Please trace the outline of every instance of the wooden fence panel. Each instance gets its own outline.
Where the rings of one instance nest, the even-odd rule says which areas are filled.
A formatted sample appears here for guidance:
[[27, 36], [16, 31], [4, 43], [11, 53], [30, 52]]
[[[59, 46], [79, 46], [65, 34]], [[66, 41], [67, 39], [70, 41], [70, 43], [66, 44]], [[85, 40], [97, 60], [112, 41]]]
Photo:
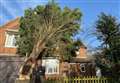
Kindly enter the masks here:
[[[110, 81], [112, 81], [112, 80], [108, 78], [102, 77], [101, 78], [95, 77], [82, 77], [68, 78], [67, 77], [59, 80], [56, 79], [56, 80], [49, 79], [44, 82], [47, 83], [115, 83]], [[14, 83], [29, 83], [29, 80], [23, 80], [25, 81], [21, 80], [16, 80], [16, 82]]]
[[64, 83], [112, 83], [112, 80], [108, 78], [102, 77], [101, 78], [95, 77], [81, 77], [83, 78], [79, 77], [78, 78], [76, 77], [74, 78], [64, 78]]
[[30, 80], [21, 80], [17, 79], [16, 78], [15, 83], [30, 83]]

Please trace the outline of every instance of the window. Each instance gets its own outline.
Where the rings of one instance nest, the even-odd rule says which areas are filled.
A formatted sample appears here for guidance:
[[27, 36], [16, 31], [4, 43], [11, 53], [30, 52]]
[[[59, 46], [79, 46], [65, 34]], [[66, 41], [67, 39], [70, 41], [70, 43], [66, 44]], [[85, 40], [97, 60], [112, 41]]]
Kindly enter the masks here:
[[47, 70], [48, 68], [48, 72], [46, 73], [51, 74], [56, 74], [57, 72], [57, 67], [48, 67]]
[[59, 74], [59, 61], [56, 59], [48, 59], [47, 61], [46, 59], [45, 68], [46, 68], [45, 73], [48, 74]]
[[48, 73], [52, 73], [52, 68], [48, 68]]
[[81, 72], [85, 72], [85, 64], [80, 64], [80, 70]]
[[16, 35], [12, 33], [7, 33], [6, 36], [5, 47], [16, 47]]

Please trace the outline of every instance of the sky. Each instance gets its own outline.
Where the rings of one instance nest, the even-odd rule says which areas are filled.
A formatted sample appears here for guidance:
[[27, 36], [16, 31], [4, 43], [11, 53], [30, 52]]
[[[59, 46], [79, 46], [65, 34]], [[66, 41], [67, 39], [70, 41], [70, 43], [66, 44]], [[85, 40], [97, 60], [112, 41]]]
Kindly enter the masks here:
[[[79, 33], [80, 34], [78, 34], [73, 38], [78, 39], [79, 39], [90, 49], [94, 49], [99, 46], [100, 46], [101, 42], [98, 40], [97, 39], [95, 35], [92, 34], [95, 32], [95, 22], [98, 18], [98, 14], [99, 16], [101, 12], [103, 12], [107, 14], [109, 14], [116, 17], [118, 20], [119, 23], [120, 21], [120, 0], [54, 0], [54, 1], [59, 4], [58, 5], [62, 7], [62, 8], [66, 6], [72, 9], [77, 8], [79, 8], [83, 15], [82, 18], [80, 28], [81, 26], [81, 29]], [[23, 16], [24, 14], [24, 10], [28, 8], [34, 8], [38, 5], [42, 5], [46, 4], [46, 3], [51, 0], [0, 0], [0, 25], [2, 25], [10, 21], [11, 20], [15, 19], [17, 17]]]

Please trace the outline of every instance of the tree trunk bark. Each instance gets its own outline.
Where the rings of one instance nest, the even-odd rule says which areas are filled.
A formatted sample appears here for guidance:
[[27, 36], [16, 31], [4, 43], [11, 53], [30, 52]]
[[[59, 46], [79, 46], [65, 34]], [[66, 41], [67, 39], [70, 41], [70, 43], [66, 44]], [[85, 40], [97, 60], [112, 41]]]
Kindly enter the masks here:
[[[41, 41], [39, 41], [33, 48], [32, 52], [29, 57], [33, 57], [33, 58], [37, 59], [39, 55], [43, 50], [45, 47], [45, 43]], [[41, 56], [42, 56], [42, 55], [41, 54]]]
[[[27, 60], [26, 58], [24, 63], [30, 58], [32, 58], [36, 60], [37, 60], [38, 56], [39, 56], [40, 52], [42, 52], [45, 46], [45, 44], [46, 43], [42, 42], [39, 41], [34, 47], [32, 51], [32, 52], [28, 58], [27, 56]], [[22, 67], [26, 64], [24, 64], [20, 67]], [[40, 55], [41, 57], [43, 56], [41, 55]], [[37, 63], [32, 63], [35, 64]], [[22, 70], [21, 69], [21, 71], [22, 71]]]

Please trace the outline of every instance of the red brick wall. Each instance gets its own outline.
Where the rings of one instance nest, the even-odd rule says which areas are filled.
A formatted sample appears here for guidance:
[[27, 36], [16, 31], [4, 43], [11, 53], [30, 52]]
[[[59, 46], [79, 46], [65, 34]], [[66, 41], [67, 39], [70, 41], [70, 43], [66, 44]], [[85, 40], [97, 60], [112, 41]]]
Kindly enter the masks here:
[[76, 56], [76, 58], [87, 58], [86, 54], [87, 56], [87, 51], [86, 47], [82, 46], [83, 47], [80, 47], [79, 51], [79, 55]]
[[6, 35], [7, 34], [5, 34], [8, 29], [18, 30], [19, 26], [19, 18], [18, 18], [14, 20], [9, 22], [1, 27], [0, 28], [0, 55], [4, 55], [8, 54], [11, 55], [15, 55], [17, 50], [16, 48], [11, 48], [5, 47]]

